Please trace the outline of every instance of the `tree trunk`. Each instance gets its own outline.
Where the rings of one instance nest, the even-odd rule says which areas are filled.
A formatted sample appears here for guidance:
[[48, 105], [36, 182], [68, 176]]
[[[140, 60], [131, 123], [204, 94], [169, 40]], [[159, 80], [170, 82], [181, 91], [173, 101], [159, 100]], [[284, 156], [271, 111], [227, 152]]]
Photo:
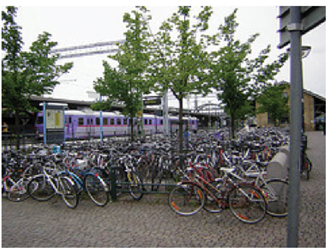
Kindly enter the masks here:
[[134, 130], [134, 125], [133, 118], [130, 118], [130, 125], [131, 137], [131, 141], [134, 141], [134, 132], [133, 134]]
[[179, 99], [179, 150], [180, 156], [183, 152], [183, 99], [181, 99], [183, 98]]
[[235, 120], [235, 117], [233, 112], [231, 112], [230, 120], [231, 126], [231, 139], [234, 139], [235, 135], [235, 122], [234, 124]]
[[184, 160], [183, 153], [183, 118], [182, 120], [183, 114], [183, 98], [182, 98], [180, 99], [179, 100], [179, 132], [178, 136], [179, 140], [179, 158], [180, 164], [179, 164], [181, 169], [183, 169], [183, 164]]
[[20, 124], [19, 120], [20, 122], [19, 111], [17, 110], [15, 110], [15, 128], [16, 144], [16, 149], [19, 150], [20, 148], [20, 138], [19, 140], [20, 134]]

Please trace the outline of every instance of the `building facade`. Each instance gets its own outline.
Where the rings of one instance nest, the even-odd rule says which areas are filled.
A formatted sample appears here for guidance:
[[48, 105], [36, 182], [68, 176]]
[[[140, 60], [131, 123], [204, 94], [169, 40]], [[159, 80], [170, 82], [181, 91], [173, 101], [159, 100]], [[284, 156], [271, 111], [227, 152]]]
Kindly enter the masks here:
[[[303, 112], [304, 120], [304, 125], [305, 131], [313, 131], [317, 129], [317, 127], [315, 123], [315, 119], [320, 116], [326, 113], [326, 101], [325, 97], [323, 97], [310, 91], [304, 89], [303, 91], [304, 107], [303, 105], [304, 114]], [[264, 113], [256, 115], [257, 126], [262, 127], [270, 126], [274, 126], [274, 121], [271, 121], [267, 113]], [[287, 87], [284, 92], [288, 96], [289, 102], [288, 100], [288, 105], [290, 105], [290, 84], [287, 82], [281, 82], [277, 84], [283, 84]], [[289, 126], [289, 119], [287, 119], [281, 123], [281, 126]], [[258, 104], [255, 105], [258, 107]]]

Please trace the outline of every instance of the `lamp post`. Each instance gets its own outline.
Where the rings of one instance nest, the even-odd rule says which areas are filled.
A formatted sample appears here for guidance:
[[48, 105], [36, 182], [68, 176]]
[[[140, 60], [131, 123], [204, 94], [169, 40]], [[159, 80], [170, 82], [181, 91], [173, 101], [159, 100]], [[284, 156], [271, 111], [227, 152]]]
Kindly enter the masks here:
[[[91, 98], [99, 98], [100, 103], [102, 100], [102, 95], [101, 95], [98, 93], [91, 91], [87, 91], [88, 97]], [[102, 108], [100, 111], [100, 141], [103, 142], [103, 125], [102, 112]]]
[[300, 181], [301, 153], [301, 140], [304, 130], [302, 129], [303, 123], [302, 119], [303, 115], [303, 105], [299, 105], [303, 99], [303, 87], [302, 64], [302, 57], [305, 58], [309, 53], [309, 46], [301, 47], [301, 31], [302, 31], [300, 6], [291, 6], [290, 9], [291, 14], [290, 17], [290, 23], [288, 26], [288, 30], [290, 34], [291, 47], [290, 51], [291, 59], [291, 88], [290, 121], [290, 127], [292, 128], [290, 132], [290, 162], [289, 179], [290, 183], [288, 193], [288, 210], [291, 211], [288, 215], [287, 236], [287, 247], [297, 247], [298, 243], [299, 213], [299, 203]]

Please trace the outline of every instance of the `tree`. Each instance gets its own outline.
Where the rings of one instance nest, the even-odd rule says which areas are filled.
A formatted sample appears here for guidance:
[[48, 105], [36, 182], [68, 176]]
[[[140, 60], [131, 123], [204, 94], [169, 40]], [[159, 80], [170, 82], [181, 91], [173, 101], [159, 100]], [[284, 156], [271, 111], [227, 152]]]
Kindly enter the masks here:
[[168, 89], [172, 91], [179, 103], [179, 151], [182, 152], [183, 148], [183, 121], [182, 117], [183, 113], [183, 100], [189, 93], [201, 93], [205, 95], [210, 89], [207, 67], [208, 67], [208, 53], [206, 50], [209, 45], [208, 41], [215, 42], [217, 38], [217, 35], [211, 36], [203, 34], [198, 38], [199, 33], [206, 31], [209, 27], [208, 22], [212, 14], [212, 8], [207, 6], [203, 8], [196, 18], [194, 24], [190, 23], [193, 21], [190, 16], [191, 7], [185, 6], [180, 6], [177, 12], [172, 14], [172, 16], [163, 22], [158, 33], [153, 36], [153, 41], [151, 45], [149, 73], [156, 83], [154, 90], [162, 93]]
[[269, 83], [279, 71], [289, 57], [287, 53], [281, 54], [277, 60], [270, 64], [264, 64], [270, 53], [270, 45], [261, 51], [258, 57], [254, 59], [249, 59], [251, 52], [251, 44], [255, 41], [259, 34], [252, 35], [245, 43], [242, 43], [234, 37], [238, 24], [236, 18], [237, 8], [232, 14], [225, 18], [225, 24], [219, 27], [222, 39], [227, 43], [217, 51], [211, 52], [211, 73], [215, 83], [214, 87], [218, 92], [217, 96], [225, 106], [225, 112], [230, 115], [230, 121], [232, 137], [234, 137], [235, 125], [235, 120], [244, 116], [251, 111], [251, 104], [261, 92], [263, 87]]
[[[21, 28], [14, 20], [16, 16], [17, 8], [12, 6], [7, 6], [6, 11], [2, 11], [2, 19], [3, 23], [2, 32], [2, 49], [4, 52], [4, 56], [2, 60], [2, 105], [7, 108], [7, 111], [15, 113], [15, 133], [18, 139], [21, 130], [20, 125], [20, 114], [28, 110], [33, 110], [30, 101], [30, 95], [41, 95], [47, 93], [51, 93], [54, 87], [59, 83], [56, 79], [62, 74], [67, 72], [72, 67], [72, 63], [67, 63], [63, 65], [55, 65], [59, 55], [50, 54], [51, 49], [56, 46], [57, 42], [50, 42], [51, 35], [45, 32], [38, 36], [37, 41], [33, 42], [29, 52], [22, 51], [23, 41], [21, 35]], [[19, 148], [19, 141], [17, 138], [17, 148]]]
[[148, 20], [152, 17], [148, 16], [145, 20], [144, 16], [148, 11], [145, 7], [141, 7], [131, 12], [133, 14], [125, 13], [123, 21], [127, 23], [128, 30], [124, 33], [126, 38], [124, 43], [118, 47], [120, 51], [116, 54], [108, 57], [117, 61], [118, 65], [117, 69], [109, 65], [109, 63], [105, 61], [103, 62], [104, 70], [104, 76], [97, 79], [94, 83], [94, 90], [106, 98], [102, 101], [92, 106], [96, 108], [104, 107], [109, 108], [113, 102], [122, 102], [124, 106], [123, 110], [123, 114], [130, 118], [131, 134], [131, 138], [133, 141], [133, 119], [137, 116], [137, 112], [142, 109], [142, 93], [149, 93], [149, 84], [145, 79], [145, 70], [148, 66], [149, 62], [148, 43], [147, 41], [149, 36], [147, 25]]
[[288, 97], [285, 97], [283, 94], [285, 87], [284, 85], [270, 85], [264, 90], [262, 94], [257, 100], [258, 103], [261, 104], [257, 109], [257, 113], [265, 113], [267, 112], [270, 117], [274, 120], [275, 126], [278, 126], [278, 122], [280, 123], [281, 120], [287, 116], [288, 116], [289, 109], [287, 103], [288, 105]]

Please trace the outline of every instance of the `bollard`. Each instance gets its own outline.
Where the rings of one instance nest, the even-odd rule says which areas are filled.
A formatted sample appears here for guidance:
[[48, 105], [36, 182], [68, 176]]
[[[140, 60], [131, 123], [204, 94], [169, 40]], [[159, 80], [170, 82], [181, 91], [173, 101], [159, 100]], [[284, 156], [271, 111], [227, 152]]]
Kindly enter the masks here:
[[110, 171], [111, 188], [110, 192], [111, 194], [112, 201], [115, 202], [117, 201], [116, 183], [116, 174], [115, 170], [118, 168], [115, 166], [111, 166]]

